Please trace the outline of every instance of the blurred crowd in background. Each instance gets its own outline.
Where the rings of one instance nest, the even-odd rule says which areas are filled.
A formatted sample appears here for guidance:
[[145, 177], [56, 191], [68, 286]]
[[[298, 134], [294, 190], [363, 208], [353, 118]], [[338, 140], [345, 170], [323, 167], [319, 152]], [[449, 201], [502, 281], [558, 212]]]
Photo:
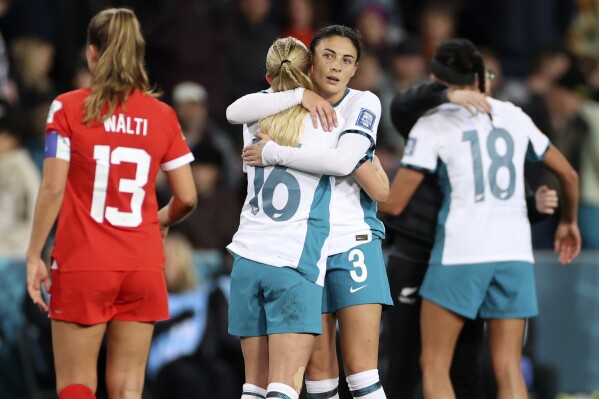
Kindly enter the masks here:
[[[239, 397], [243, 369], [237, 341], [226, 334], [228, 256], [224, 250], [237, 228], [246, 182], [241, 166], [242, 127], [229, 125], [224, 115], [227, 105], [241, 96], [267, 88], [264, 65], [267, 50], [277, 37], [295, 36], [307, 44], [320, 27], [335, 23], [356, 27], [364, 37], [365, 49], [350, 88], [375, 92], [384, 106], [376, 153], [391, 178], [399, 166], [404, 142], [392, 126], [388, 109], [395, 92], [428, 80], [430, 59], [437, 45], [455, 36], [466, 37], [483, 50], [487, 67], [493, 74], [493, 97], [520, 105], [575, 167], [581, 176], [580, 225], [585, 249], [599, 249], [599, 235], [591, 231], [599, 226], [599, 0], [245, 0], [0, 0], [0, 257], [17, 260], [24, 255], [43, 160], [45, 123], [49, 105], [57, 94], [91, 84], [84, 54], [87, 23], [96, 12], [108, 6], [131, 7], [139, 17], [147, 45], [146, 59], [151, 81], [163, 94], [162, 99], [173, 106], [195, 158], [192, 168], [199, 199], [196, 211], [175, 229], [166, 244], [167, 259], [166, 270], [173, 320], [158, 325], [148, 368], [148, 380], [152, 398], [191, 397], [205, 386], [222, 387], [218, 398]], [[27, 342], [27, 334], [17, 339], [21, 346], [39, 346], [39, 356], [28, 357], [35, 384], [52, 390], [50, 343], [37, 339]], [[557, 216], [533, 227], [534, 248], [550, 248]], [[49, 322], [25, 304], [27, 319], [37, 335], [47, 337]], [[541, 169], [527, 169], [527, 180], [533, 189], [545, 183], [553, 189], [558, 185]], [[158, 187], [158, 199], [163, 202], [170, 197], [165, 184]], [[201, 384], [202, 378], [223, 383]], [[17, 387], [12, 387], [14, 395], [23, 394]]]

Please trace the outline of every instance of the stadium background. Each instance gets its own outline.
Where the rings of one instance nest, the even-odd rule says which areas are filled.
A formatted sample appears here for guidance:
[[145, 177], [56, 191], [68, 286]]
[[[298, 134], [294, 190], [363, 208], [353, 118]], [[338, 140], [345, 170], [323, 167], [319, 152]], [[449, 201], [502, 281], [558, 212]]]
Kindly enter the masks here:
[[[308, 42], [315, 29], [335, 22], [359, 28], [367, 46], [358, 72], [349, 87], [375, 92], [382, 100], [384, 113], [379, 132], [377, 154], [391, 177], [397, 169], [403, 145], [386, 112], [394, 92], [426, 80], [428, 62], [437, 44], [454, 36], [468, 37], [484, 51], [488, 67], [495, 75], [493, 96], [520, 104], [580, 172], [582, 188], [580, 221], [584, 242], [583, 254], [569, 267], [560, 267], [550, 250], [555, 217], [536, 225], [533, 232], [540, 313], [527, 335], [523, 370], [536, 398], [553, 398], [560, 393], [589, 393], [599, 389], [599, 240], [599, 96], [599, 0], [469, 0], [447, 1], [399, 0], [148, 0], [114, 1], [92, 0], [0, 0], [0, 157], [0, 398], [53, 397], [48, 318], [33, 309], [25, 297], [24, 249], [27, 244], [31, 209], [43, 157], [43, 132], [48, 105], [57, 94], [89, 83], [83, 53], [87, 23], [96, 12], [108, 6], [125, 6], [136, 10], [147, 42], [147, 64], [152, 82], [164, 93], [163, 100], [175, 106], [197, 161], [193, 165], [200, 201], [194, 215], [172, 232], [178, 232], [167, 247], [172, 272], [171, 305], [177, 310], [173, 320], [158, 327], [148, 372], [148, 398], [175, 397], [173, 386], [184, 383], [173, 376], [188, 374], [210, 386], [228, 386], [217, 397], [239, 396], [241, 361], [238, 345], [226, 333], [227, 276], [231, 261], [223, 250], [236, 228], [245, 186], [238, 155], [241, 148], [240, 127], [228, 125], [224, 115], [227, 104], [242, 95], [265, 88], [263, 61], [269, 45], [279, 36], [294, 35]], [[541, 168], [527, 171], [530, 186], [556, 185]], [[31, 167], [28, 174], [19, 175], [15, 162], [23, 162]], [[169, 195], [161, 185], [157, 196], [163, 201]], [[385, 347], [381, 347], [381, 371], [385, 369]], [[200, 382], [195, 395], [204, 398]], [[22, 153], [34, 163], [14, 156]]]

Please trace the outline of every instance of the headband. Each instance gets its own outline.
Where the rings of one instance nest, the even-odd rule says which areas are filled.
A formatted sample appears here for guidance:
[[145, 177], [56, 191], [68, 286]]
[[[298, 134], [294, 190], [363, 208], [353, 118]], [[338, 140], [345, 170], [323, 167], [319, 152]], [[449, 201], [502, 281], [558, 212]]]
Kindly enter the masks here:
[[474, 83], [475, 76], [475, 72], [465, 73], [457, 72], [433, 59], [431, 63], [431, 70], [433, 74], [443, 81], [450, 84], [461, 85], [466, 85]]

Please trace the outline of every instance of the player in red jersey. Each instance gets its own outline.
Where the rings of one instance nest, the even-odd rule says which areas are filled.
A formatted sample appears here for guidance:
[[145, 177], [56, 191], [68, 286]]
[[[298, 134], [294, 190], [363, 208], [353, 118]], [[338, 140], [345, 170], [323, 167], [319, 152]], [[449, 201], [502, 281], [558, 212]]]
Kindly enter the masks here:
[[[53, 103], [48, 114], [43, 178], [37, 200], [32, 234], [27, 254], [27, 282], [29, 295], [36, 304], [50, 315], [59, 399], [92, 399], [97, 386], [97, 359], [102, 339], [106, 333], [108, 348], [106, 384], [110, 399], [141, 398], [145, 368], [155, 321], [168, 318], [167, 292], [165, 284], [162, 239], [170, 226], [185, 217], [196, 205], [196, 193], [188, 164], [193, 158], [185, 142], [173, 109], [156, 99], [149, 86], [144, 64], [145, 45], [137, 19], [132, 11], [125, 9], [107, 9], [95, 15], [88, 28], [87, 62], [93, 78], [91, 87], [60, 95]], [[60, 210], [51, 270], [52, 294], [49, 308], [41, 296], [41, 284], [50, 289], [50, 278], [40, 253]], [[166, 207], [158, 210], [154, 182], [159, 167], [167, 173], [174, 196]]]

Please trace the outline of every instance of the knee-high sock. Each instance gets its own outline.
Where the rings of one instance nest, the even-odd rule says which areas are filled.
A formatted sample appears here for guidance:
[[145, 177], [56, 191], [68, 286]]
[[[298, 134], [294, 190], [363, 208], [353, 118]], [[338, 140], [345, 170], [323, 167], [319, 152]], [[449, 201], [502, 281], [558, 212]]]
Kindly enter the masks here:
[[266, 396], [267, 391], [266, 390], [255, 385], [246, 383], [243, 386], [241, 399], [264, 399]]
[[333, 379], [321, 380], [314, 381], [306, 380], [307, 398], [310, 399], [339, 399], [338, 390], [338, 377]]
[[292, 387], [282, 383], [270, 383], [267, 388], [267, 393], [266, 398], [294, 399], [298, 399], [299, 397], [298, 393]]
[[353, 398], [360, 399], [387, 399], [379, 379], [378, 369], [373, 369], [351, 375], [346, 378], [348, 386]]

